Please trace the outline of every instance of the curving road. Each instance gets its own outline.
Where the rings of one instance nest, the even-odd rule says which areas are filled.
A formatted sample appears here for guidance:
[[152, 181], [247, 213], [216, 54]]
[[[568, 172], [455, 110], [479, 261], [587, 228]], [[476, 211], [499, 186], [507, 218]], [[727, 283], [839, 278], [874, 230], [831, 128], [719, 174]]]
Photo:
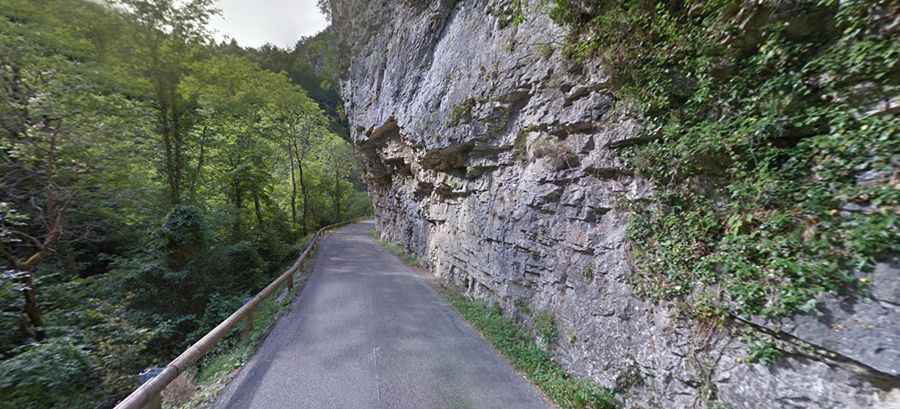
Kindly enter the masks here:
[[287, 314], [281, 318], [256, 355], [226, 389], [215, 406], [220, 409], [353, 409], [358, 408], [525, 409], [550, 407], [535, 388], [520, 377], [430, 286], [424, 277], [387, 252], [367, 234], [374, 224], [367, 222], [341, 228], [323, 239], [310, 280]]

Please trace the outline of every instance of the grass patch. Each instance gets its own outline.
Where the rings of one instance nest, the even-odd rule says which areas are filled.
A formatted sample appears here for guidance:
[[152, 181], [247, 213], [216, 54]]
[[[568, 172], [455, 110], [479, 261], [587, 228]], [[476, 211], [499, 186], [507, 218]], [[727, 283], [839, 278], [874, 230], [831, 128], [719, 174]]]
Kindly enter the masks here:
[[420, 267], [421, 265], [417, 257], [409, 252], [399, 244], [388, 241], [382, 240], [377, 230], [373, 228], [369, 230], [369, 234], [372, 238], [389, 252], [402, 260], [406, 264], [413, 267]]
[[557, 341], [559, 333], [553, 313], [549, 311], [542, 311], [536, 315], [534, 319], [534, 326], [537, 333], [548, 347], [552, 346]]
[[[469, 299], [463, 296], [447, 291], [446, 295], [453, 306], [476, 328], [511, 362], [513, 366], [524, 374], [562, 409], [615, 409], [613, 392], [586, 380], [578, 379], [570, 375], [552, 359], [552, 355], [537, 344], [527, 331], [514, 321], [504, 317], [498, 306], [491, 306], [483, 302]], [[547, 314], [552, 330], [547, 334], [556, 337], [556, 330], [552, 315]]]
[[294, 293], [293, 291], [279, 303], [274, 297], [258, 305], [254, 318], [254, 327], [247, 339], [243, 340], [238, 336], [232, 336], [228, 343], [215, 350], [205, 358], [197, 377], [199, 382], [208, 383], [214, 380], [219, 376], [242, 366], [252, 357], [257, 347], [265, 337], [273, 324], [290, 303]]

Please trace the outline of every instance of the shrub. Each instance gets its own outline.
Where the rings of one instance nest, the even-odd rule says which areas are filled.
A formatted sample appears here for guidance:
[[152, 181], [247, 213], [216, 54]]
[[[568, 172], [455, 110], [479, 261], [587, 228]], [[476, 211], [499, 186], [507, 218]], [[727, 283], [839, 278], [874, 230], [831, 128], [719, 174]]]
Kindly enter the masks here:
[[23, 335], [19, 329], [22, 312], [22, 298], [9, 278], [0, 275], [0, 355], [5, 354], [14, 349], [21, 340]]
[[208, 233], [208, 226], [201, 211], [193, 206], [178, 206], [167, 215], [165, 223], [160, 230], [160, 235], [165, 245], [167, 264], [171, 270], [178, 270], [184, 268], [189, 260], [201, 252], [206, 244]]
[[83, 347], [75, 345], [68, 338], [54, 338], [38, 344], [24, 347], [25, 351], [0, 363], [0, 394], [4, 397], [0, 402], [0, 408], [18, 409], [37, 406], [51, 408], [84, 408], [91, 407], [87, 387], [91, 383], [86, 380], [92, 377], [87, 355]]
[[210, 272], [217, 276], [215, 280], [220, 284], [215, 286], [227, 291], [236, 292], [253, 290], [266, 284], [265, 269], [265, 262], [260, 255], [256, 246], [251, 242], [240, 242], [223, 247], [224, 259], [227, 260], [227, 265], [217, 272]]
[[245, 295], [225, 295], [217, 293], [212, 295], [207, 303], [206, 308], [198, 325], [198, 328], [188, 339], [198, 339], [210, 331], [223, 321], [242, 306], [247, 298]]

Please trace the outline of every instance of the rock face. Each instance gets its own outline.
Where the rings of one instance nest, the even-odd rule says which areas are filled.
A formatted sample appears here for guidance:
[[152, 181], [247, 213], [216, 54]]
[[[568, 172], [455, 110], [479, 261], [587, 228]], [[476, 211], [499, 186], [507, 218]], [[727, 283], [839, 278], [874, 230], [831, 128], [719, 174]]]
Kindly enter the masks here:
[[[599, 64], [578, 65], [562, 57], [557, 49], [566, 32], [540, 13], [531, 11], [525, 23], [514, 25], [515, 11], [504, 1], [402, 1], [380, 2], [334, 0], [334, 22], [344, 34], [351, 64], [342, 88], [355, 144], [364, 163], [379, 228], [384, 238], [407, 245], [440, 279], [474, 296], [499, 302], [507, 312], [530, 324], [534, 312], [552, 312], [561, 335], [552, 348], [557, 358], [571, 372], [618, 391], [624, 408], [900, 408], [900, 304], [897, 299], [897, 263], [883, 263], [873, 279], [896, 285], [861, 301], [822, 299], [817, 313], [783, 322], [750, 322], [725, 329], [680, 318], [677, 306], [650, 304], [634, 294], [630, 281], [633, 275], [625, 232], [629, 220], [622, 201], [652, 194], [652, 187], [619, 159], [616, 149], [635, 139], [641, 123], [606, 87], [607, 78]], [[744, 363], [749, 350], [740, 333], [751, 329], [771, 335], [786, 354], [772, 365]]]

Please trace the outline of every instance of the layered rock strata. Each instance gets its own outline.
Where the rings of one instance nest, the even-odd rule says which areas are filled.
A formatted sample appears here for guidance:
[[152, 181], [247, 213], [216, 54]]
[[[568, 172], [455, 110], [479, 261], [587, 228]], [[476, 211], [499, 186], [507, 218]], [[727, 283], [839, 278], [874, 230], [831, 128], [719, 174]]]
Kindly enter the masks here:
[[[854, 300], [822, 298], [817, 312], [779, 322], [749, 321], [724, 327], [684, 319], [677, 304], [652, 304], [636, 295], [626, 230], [629, 216], [622, 203], [652, 194], [652, 186], [621, 160], [617, 150], [637, 139], [641, 122], [610, 90], [600, 64], [575, 64], [559, 55], [565, 31], [539, 12], [516, 25], [509, 3], [493, 1], [413, 1], [371, 2], [334, 0], [334, 22], [344, 34], [343, 46], [349, 54], [349, 69], [342, 89], [355, 143], [365, 167], [381, 235], [412, 250], [437, 277], [471, 295], [500, 303], [507, 312], [530, 324], [537, 311], [553, 313], [560, 334], [551, 350], [569, 371], [618, 391], [624, 408], [900, 408], [900, 272], [897, 262], [884, 262], [873, 277], [877, 292]], [[784, 355], [774, 364], [746, 363], [745, 330], [773, 336]]]

